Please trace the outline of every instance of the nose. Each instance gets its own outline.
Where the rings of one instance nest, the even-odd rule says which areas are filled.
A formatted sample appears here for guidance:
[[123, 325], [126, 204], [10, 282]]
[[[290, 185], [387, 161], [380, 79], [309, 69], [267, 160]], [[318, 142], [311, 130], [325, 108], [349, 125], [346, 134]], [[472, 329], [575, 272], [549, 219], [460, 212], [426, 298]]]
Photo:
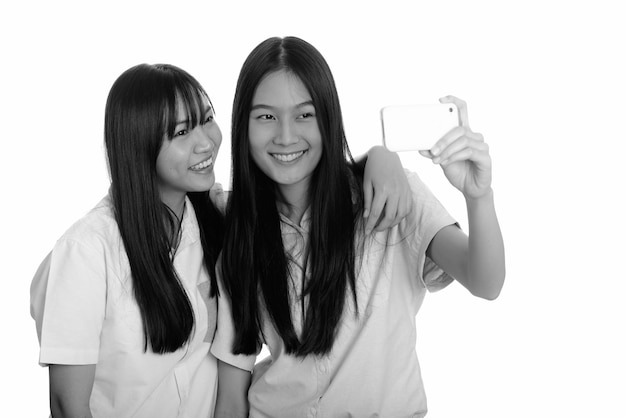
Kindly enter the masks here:
[[210, 133], [201, 126], [197, 126], [194, 130], [195, 138], [194, 137], [195, 143], [194, 149], [196, 153], [200, 153], [209, 152], [213, 150], [216, 146], [215, 141], [211, 137]]
[[280, 124], [279, 130], [275, 136], [273, 142], [278, 145], [286, 146], [297, 143], [299, 140], [298, 134], [293, 123], [290, 121], [281, 121]]

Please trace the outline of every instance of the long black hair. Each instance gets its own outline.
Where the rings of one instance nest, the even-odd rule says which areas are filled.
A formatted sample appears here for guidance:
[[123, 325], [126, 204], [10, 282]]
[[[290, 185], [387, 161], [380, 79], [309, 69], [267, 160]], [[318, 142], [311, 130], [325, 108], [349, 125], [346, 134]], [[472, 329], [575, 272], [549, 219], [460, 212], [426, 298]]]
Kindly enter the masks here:
[[[253, 354], [262, 342], [262, 313], [265, 309], [283, 341], [287, 352], [300, 356], [328, 353], [332, 347], [350, 290], [356, 306], [356, 251], [355, 238], [362, 209], [362, 192], [352, 170], [356, 170], [345, 137], [338, 95], [332, 74], [323, 56], [310, 44], [297, 37], [269, 38], [257, 46], [250, 54], [243, 65], [237, 84], [232, 113], [232, 192], [227, 212], [222, 268], [225, 290], [233, 300], [232, 310], [236, 336], [233, 347], [233, 353]], [[313, 174], [308, 193], [311, 206], [311, 221], [306, 255], [305, 280], [301, 303], [304, 320], [301, 337], [296, 334], [289, 306], [289, 260], [283, 248], [279, 213], [276, 205], [277, 193], [275, 183], [260, 170], [252, 159], [249, 148], [248, 121], [256, 88], [266, 75], [283, 70], [300, 78], [311, 96], [323, 144], [322, 156]]]
[[[105, 114], [105, 143], [111, 184], [110, 191], [115, 217], [130, 264], [134, 296], [140, 309], [144, 332], [144, 351], [150, 346], [153, 351], [160, 354], [176, 351], [190, 339], [194, 324], [194, 318], [192, 306], [174, 268], [171, 253], [172, 229], [170, 212], [160, 198], [157, 179], [156, 162], [163, 141], [172, 139], [177, 120], [178, 103], [182, 103], [190, 122], [190, 129], [202, 122], [201, 108], [208, 96], [198, 81], [182, 69], [166, 64], [151, 65], [140, 64], [125, 71], [113, 84], [107, 100]], [[215, 263], [223, 242], [223, 216], [212, 203], [207, 192], [188, 193], [198, 219], [205, 266], [211, 278], [211, 297], [216, 295]]]

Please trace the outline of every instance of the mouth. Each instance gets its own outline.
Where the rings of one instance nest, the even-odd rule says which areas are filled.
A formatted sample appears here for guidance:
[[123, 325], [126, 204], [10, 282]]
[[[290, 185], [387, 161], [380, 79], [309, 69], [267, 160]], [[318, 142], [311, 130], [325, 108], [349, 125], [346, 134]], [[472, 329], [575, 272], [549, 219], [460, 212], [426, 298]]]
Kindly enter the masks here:
[[302, 150], [304, 151], [300, 151], [292, 153], [287, 154], [281, 153], [270, 153], [271, 156], [281, 162], [286, 163], [292, 162], [302, 157], [308, 150]]
[[209, 158], [201, 162], [190, 167], [189, 168], [190, 170], [195, 171], [200, 171], [205, 169], [213, 164], [213, 156], [210, 156]]

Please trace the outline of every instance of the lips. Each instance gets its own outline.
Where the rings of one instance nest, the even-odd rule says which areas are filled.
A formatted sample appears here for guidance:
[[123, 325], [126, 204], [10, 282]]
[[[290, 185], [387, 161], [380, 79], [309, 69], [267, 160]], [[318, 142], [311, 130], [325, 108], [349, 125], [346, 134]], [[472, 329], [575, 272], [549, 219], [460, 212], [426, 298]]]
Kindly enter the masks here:
[[190, 170], [195, 171], [199, 171], [204, 169], [212, 165], [213, 161], [213, 156], [212, 156], [207, 159], [201, 162], [190, 167], [189, 166]]
[[271, 156], [281, 162], [286, 162], [286, 163], [294, 161], [301, 157], [305, 154], [307, 150], [302, 150], [304, 151], [300, 151], [286, 154], [282, 153], [270, 153]]

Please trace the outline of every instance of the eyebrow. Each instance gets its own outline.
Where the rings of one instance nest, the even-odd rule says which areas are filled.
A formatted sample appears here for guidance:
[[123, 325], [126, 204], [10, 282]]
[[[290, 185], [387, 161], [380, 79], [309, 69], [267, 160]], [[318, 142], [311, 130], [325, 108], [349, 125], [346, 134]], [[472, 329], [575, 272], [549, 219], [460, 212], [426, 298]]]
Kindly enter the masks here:
[[[269, 109], [273, 110], [277, 108], [275, 107], [270, 105], [264, 104], [256, 104], [258, 105], [253, 105], [250, 110], [252, 111], [258, 109], [262, 108], [265, 109]], [[296, 105], [295, 108], [298, 109], [309, 105], [314, 106], [312, 100], [308, 100], [308, 101], [303, 102]]]

